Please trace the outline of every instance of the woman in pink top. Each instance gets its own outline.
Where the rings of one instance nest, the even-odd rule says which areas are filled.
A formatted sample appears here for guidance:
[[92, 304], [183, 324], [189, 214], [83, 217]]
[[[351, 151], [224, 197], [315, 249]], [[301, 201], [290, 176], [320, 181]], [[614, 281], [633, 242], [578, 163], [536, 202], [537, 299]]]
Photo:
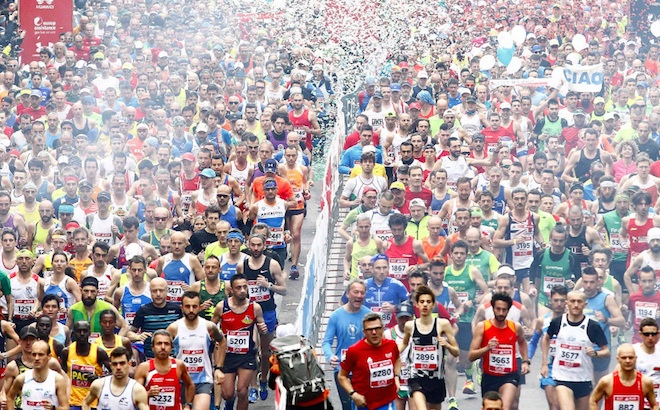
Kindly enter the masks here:
[[625, 175], [629, 175], [636, 172], [636, 164], [635, 160], [639, 150], [636, 144], [631, 140], [624, 140], [616, 146], [616, 155], [619, 160], [613, 163], [613, 176], [618, 184]]

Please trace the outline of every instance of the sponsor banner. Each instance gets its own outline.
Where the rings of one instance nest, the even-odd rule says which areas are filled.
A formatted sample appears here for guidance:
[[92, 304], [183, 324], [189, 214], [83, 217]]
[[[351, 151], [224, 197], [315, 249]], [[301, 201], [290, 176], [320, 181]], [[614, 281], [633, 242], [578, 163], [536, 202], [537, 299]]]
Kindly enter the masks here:
[[[568, 66], [563, 68], [561, 79], [569, 91], [582, 92], [597, 92], [601, 91], [603, 83], [603, 67], [601, 63], [597, 65], [589, 66]], [[562, 70], [556, 70], [561, 73]]]
[[535, 87], [544, 87], [551, 86], [554, 82], [552, 78], [528, 78], [526, 79], [512, 79], [490, 80], [489, 83], [489, 87], [492, 89], [502, 86], [512, 86]]
[[21, 0], [19, 3], [19, 19], [20, 29], [27, 31], [22, 43], [21, 63], [26, 64], [33, 61], [39, 61], [39, 50], [47, 46], [52, 51], [55, 43], [59, 41], [60, 33], [72, 31], [73, 25], [73, 1], [69, 0]]

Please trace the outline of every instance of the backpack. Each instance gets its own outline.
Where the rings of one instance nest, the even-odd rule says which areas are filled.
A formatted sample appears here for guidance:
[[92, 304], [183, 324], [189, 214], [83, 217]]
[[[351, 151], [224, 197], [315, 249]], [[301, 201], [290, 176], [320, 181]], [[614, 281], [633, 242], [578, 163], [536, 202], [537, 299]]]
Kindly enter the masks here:
[[301, 336], [293, 335], [274, 339], [269, 346], [279, 362], [280, 375], [282, 382], [288, 393], [292, 405], [314, 399], [325, 392], [325, 382], [324, 373], [318, 363], [312, 346], [308, 340]]

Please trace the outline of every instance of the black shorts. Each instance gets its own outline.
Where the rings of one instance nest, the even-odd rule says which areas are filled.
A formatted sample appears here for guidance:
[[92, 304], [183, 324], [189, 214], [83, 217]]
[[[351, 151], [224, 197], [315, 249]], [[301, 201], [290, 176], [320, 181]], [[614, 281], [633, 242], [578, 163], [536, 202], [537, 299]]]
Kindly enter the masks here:
[[493, 376], [486, 373], [482, 374], [481, 388], [482, 396], [487, 392], [492, 391], [498, 392], [501, 387], [506, 384], [511, 384], [517, 387], [519, 386], [520, 376], [520, 372], [516, 371], [507, 375], [497, 376]]
[[226, 374], [229, 373], [237, 373], [238, 369], [257, 370], [257, 363], [256, 352], [252, 352], [244, 355], [242, 354], [237, 354], [227, 353], [222, 371]]
[[424, 394], [427, 403], [436, 404], [441, 404], [446, 397], [446, 387], [444, 379], [428, 378], [412, 378], [408, 380], [409, 392], [409, 396], [412, 397], [413, 393], [420, 392]]
[[[629, 293], [624, 280], [623, 281], [624, 274], [627, 268], [627, 261], [612, 261], [610, 265], [610, 274], [621, 284], [622, 293]], [[637, 275], [632, 275], [635, 276]]]
[[472, 340], [473, 339], [471, 323], [464, 323], [458, 322], [458, 332], [456, 335], [456, 340], [460, 350], [465, 351], [469, 351]]
[[36, 319], [32, 319], [24, 320], [13, 318], [13, 322], [15, 325], [15, 331], [19, 334], [20, 334], [22, 328], [29, 326], [31, 324], [36, 322]]
[[574, 395], [574, 399], [579, 399], [586, 396], [590, 396], [592, 389], [592, 383], [589, 381], [583, 382], [579, 382], [563, 381], [555, 380], [556, 387], [563, 386], [568, 388], [572, 390]]
[[522, 285], [523, 279], [531, 277], [530, 276], [530, 269], [528, 268], [524, 268], [526, 269], [521, 269], [515, 270], [516, 279], [518, 285]]
[[285, 216], [288, 217], [299, 215], [301, 215], [305, 213], [305, 209], [298, 209], [294, 210], [287, 210]]

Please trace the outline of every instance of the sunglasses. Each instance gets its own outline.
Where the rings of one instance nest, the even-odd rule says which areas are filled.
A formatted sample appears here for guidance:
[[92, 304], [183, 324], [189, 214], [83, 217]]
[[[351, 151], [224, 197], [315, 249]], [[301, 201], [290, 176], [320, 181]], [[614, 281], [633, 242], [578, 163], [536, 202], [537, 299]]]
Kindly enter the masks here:
[[381, 326], [377, 327], [364, 329], [365, 332], [377, 332], [382, 330], [383, 328], [383, 326]]
[[646, 337], [651, 336], [657, 336], [658, 334], [658, 332], [642, 332], [641, 334]]
[[165, 221], [169, 218], [165, 217], [154, 217], [154, 220], [159, 221]]

